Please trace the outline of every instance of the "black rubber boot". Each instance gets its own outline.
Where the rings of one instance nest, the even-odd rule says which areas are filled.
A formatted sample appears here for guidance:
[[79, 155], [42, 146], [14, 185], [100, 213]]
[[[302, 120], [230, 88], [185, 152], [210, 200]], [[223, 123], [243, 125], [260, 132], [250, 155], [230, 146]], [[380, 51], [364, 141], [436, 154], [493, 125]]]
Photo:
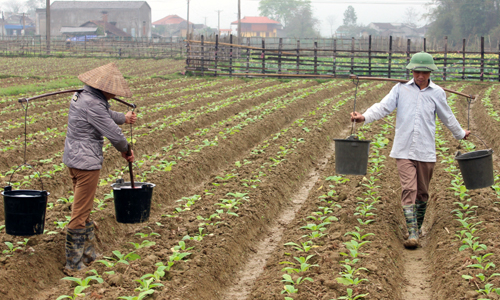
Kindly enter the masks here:
[[86, 234], [86, 229], [69, 229], [68, 227], [67, 231], [66, 242], [65, 246], [66, 260], [66, 264], [65, 268], [69, 270], [73, 270], [75, 271], [83, 269], [85, 266], [82, 260], [84, 251], [84, 247]]

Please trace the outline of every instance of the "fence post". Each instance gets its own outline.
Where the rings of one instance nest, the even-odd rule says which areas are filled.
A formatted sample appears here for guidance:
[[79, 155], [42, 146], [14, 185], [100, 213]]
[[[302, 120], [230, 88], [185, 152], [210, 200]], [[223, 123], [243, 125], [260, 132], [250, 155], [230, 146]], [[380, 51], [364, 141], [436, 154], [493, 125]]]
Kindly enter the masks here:
[[201, 35], [201, 75], [204, 76], [204, 55], [205, 57], [204, 48], [204, 35]]
[[232, 77], [232, 71], [233, 73], [232, 65], [233, 49], [233, 36], [231, 33], [230, 38], [230, 45], [229, 62], [229, 76]]
[[426, 52], [426, 38], [424, 38], [423, 41], [423, 51]]
[[368, 62], [369, 76], [373, 75], [372, 74], [371, 60], [372, 60], [371, 56], [372, 46], [372, 37], [373, 36], [369, 35], [368, 46]]
[[499, 83], [500, 81], [500, 42], [499, 40], [498, 46], [499, 50], [498, 55], [498, 77], [499, 75], [498, 79]]
[[[465, 64], [466, 52], [466, 40], [464, 37], [463, 41], [462, 56], [463, 56], [462, 69], [462, 80], [465, 80], [465, 70], [466, 62]], [[500, 61], [499, 62], [500, 64]]]
[[296, 66], [296, 73], [299, 74], [300, 72], [299, 73], [300, 63], [300, 40], [297, 40], [297, 48], [296, 53], [297, 51]]
[[318, 47], [317, 42], [314, 42], [314, 73], [316, 76], [317, 72], [317, 49]]
[[481, 67], [480, 71], [481, 71], [480, 77], [480, 81], [483, 81], [484, 79], [484, 38], [482, 35], [481, 40]]
[[391, 71], [392, 55], [392, 36], [390, 36], [389, 41], [389, 46], [388, 63], [388, 78], [391, 78]]
[[264, 75], [265, 71], [265, 41], [266, 40], [262, 39], [262, 50], [261, 54], [262, 64], [262, 72]]
[[217, 75], [218, 63], [218, 49], [219, 37], [217, 34], [215, 37], [215, 68], [214, 77], [218, 76]]
[[444, 52], [443, 71], [443, 80], [446, 81], [447, 73], [447, 56], [448, 42], [448, 38], [449, 37], [445, 36]]
[[[408, 66], [410, 59], [411, 43], [411, 39], [407, 39], [407, 54], [406, 63]], [[410, 70], [406, 69], [406, 78], [408, 81], [409, 77], [409, 71]]]
[[351, 63], [350, 74], [354, 74], [354, 57], [355, 43], [355, 39], [353, 36], [351, 39]]
[[247, 47], [248, 45], [247, 52], [247, 58], [246, 71], [247, 75], [249, 72], [250, 56], [250, 38], [247, 37]]
[[[282, 45], [283, 39], [281, 38], [279, 38], [278, 55], [278, 74], [281, 74], [281, 63], [282, 49], [283, 43]], [[281, 78], [280, 76], [279, 78]]]

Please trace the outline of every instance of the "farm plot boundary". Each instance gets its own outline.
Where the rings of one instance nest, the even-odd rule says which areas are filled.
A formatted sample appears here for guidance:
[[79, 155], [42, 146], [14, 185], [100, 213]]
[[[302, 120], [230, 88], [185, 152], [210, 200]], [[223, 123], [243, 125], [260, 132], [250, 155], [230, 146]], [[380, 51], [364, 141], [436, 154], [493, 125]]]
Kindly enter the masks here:
[[449, 47], [447, 37], [442, 41], [443, 49], [429, 51], [426, 41], [408, 39], [404, 42], [405, 46], [401, 47], [401, 39], [395, 39], [391, 36], [382, 47], [375, 47], [375, 40], [370, 35], [366, 44], [352, 37], [349, 48], [333, 39], [331, 44], [320, 43], [308, 41], [305, 45], [299, 39], [295, 44], [284, 43], [281, 37], [277, 47], [267, 45], [263, 38], [260, 46], [252, 45], [251, 38], [246, 38], [242, 45], [236, 43], [232, 35], [227, 43], [221, 41], [217, 35], [214, 41], [206, 41], [202, 35], [199, 40], [187, 40], [186, 61], [186, 70], [191, 71], [198, 75], [223, 76], [284, 77], [311, 77], [318, 78], [347, 77], [351, 74], [362, 76], [368, 76], [411, 79], [411, 72], [404, 67], [409, 63], [412, 54], [422, 51], [426, 51], [434, 56], [435, 62], [439, 69], [433, 73], [434, 80], [465, 80], [500, 81], [500, 44], [497, 52], [490, 47], [487, 52], [484, 36], [480, 38], [479, 49], [473, 49], [464, 38], [462, 46], [459, 50], [453, 50]]

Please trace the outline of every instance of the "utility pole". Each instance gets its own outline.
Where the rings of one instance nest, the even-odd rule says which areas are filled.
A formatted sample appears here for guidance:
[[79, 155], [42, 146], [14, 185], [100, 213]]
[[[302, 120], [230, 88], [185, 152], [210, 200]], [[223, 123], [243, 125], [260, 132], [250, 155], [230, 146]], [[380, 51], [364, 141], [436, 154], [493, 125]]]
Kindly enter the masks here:
[[220, 37], [220, 12], [222, 12], [222, 10], [217, 10], [218, 14], [218, 34]]
[[50, 54], [50, 0], [46, 0], [46, 48], [47, 54]]
[[237, 28], [238, 34], [238, 44], [241, 45], [241, 13], [241, 0], [238, 0], [238, 30]]
[[189, 39], [189, 8], [190, 0], [187, 0], [187, 30], [186, 39]]

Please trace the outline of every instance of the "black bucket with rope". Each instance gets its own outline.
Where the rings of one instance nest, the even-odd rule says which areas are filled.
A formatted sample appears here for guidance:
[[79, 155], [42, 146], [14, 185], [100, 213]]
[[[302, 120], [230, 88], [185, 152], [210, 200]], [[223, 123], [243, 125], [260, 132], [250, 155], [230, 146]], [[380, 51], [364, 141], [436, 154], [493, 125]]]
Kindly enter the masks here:
[[[26, 139], [27, 133], [27, 114], [29, 101], [26, 101], [25, 114], [25, 127], [24, 160], [24, 164], [18, 167], [12, 173], [8, 184], [2, 192], [4, 203], [5, 229], [7, 234], [17, 236], [29, 236], [43, 234], [45, 221], [47, 201], [49, 193], [43, 189], [43, 183], [40, 175], [31, 165], [27, 164], [26, 157], [26, 151], [27, 143]], [[42, 190], [13, 190], [11, 185], [14, 174], [24, 166], [28, 166], [38, 174], [33, 178], [40, 178]]]
[[[133, 172], [132, 162], [129, 162], [128, 169], [129, 167], [130, 182], [126, 182], [122, 179], [118, 179], [116, 183], [112, 184], [116, 218], [117, 222], [129, 224], [136, 223], [141, 223], [146, 221], [149, 219], [151, 206], [151, 201], [155, 184], [149, 183], [135, 182]], [[131, 123], [130, 126], [130, 143], [133, 143], [133, 128]], [[131, 155], [132, 148], [130, 144], [127, 155]]]
[[[335, 143], [335, 168], [337, 174], [350, 175], [366, 175], [368, 163], [370, 140], [361, 140], [356, 136], [354, 135], [355, 127], [355, 122], [353, 122], [351, 129], [351, 135], [345, 139], [334, 139]], [[353, 111], [355, 112], [356, 108], [356, 100], [359, 80], [356, 76], [355, 80], [356, 90], [355, 89], [354, 107]]]
[[[459, 151], [457, 151], [455, 158], [458, 162], [461, 173], [464, 180], [464, 183], [467, 189], [478, 189], [492, 186], [494, 184], [493, 161], [492, 157], [493, 151], [491, 148], [484, 150], [479, 150], [463, 154]], [[471, 98], [468, 98], [468, 131], [469, 129], [469, 121]], [[485, 146], [487, 148], [486, 143], [476, 136]]]

